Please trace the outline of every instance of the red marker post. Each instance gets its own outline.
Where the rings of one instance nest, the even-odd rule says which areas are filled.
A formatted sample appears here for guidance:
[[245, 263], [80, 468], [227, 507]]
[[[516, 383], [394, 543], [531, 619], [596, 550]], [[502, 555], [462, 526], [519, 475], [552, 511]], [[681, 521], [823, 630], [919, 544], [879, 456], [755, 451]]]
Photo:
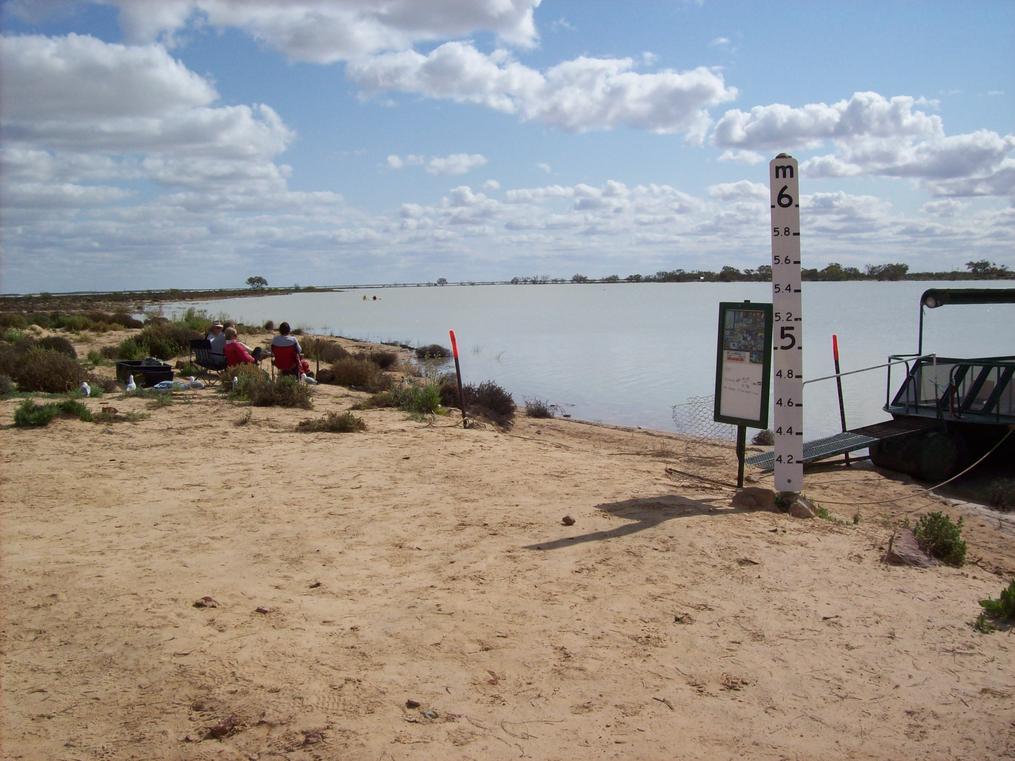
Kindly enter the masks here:
[[[844, 402], [840, 369], [839, 346], [838, 348], [837, 334], [832, 334], [832, 341], [834, 368], [836, 376], [836, 382], [841, 425], [842, 432], [846, 432], [847, 428], [844, 407]], [[848, 467], [850, 463], [849, 453], [845, 453], [845, 462]]]
[[455, 365], [459, 399], [463, 420], [463, 428], [467, 428], [466, 410], [460, 365], [458, 346], [454, 330], [452, 328], [449, 333]]

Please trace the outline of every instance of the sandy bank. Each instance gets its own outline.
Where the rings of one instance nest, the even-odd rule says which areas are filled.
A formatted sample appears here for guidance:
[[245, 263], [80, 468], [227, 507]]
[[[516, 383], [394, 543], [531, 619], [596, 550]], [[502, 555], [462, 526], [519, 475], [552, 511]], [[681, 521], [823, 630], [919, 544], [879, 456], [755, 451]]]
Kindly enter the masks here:
[[[978, 759], [1015, 757], [1015, 640], [1006, 634], [977, 635], [970, 626], [982, 597], [996, 594], [1015, 570], [1012, 526], [983, 513], [967, 516], [970, 561], [963, 569], [916, 570], [879, 562], [893, 522], [943, 507], [939, 500], [865, 467], [809, 474], [807, 491], [848, 524], [730, 509], [731, 489], [665, 473], [668, 466], [728, 482], [735, 471], [727, 448], [690, 449], [678, 438], [560, 421], [519, 421], [512, 431], [462, 429], [456, 416], [419, 423], [392, 409], [363, 412], [368, 432], [344, 435], [295, 433], [297, 420], [346, 409], [362, 394], [320, 386], [311, 412], [234, 405], [210, 389], [184, 394], [170, 406], [148, 410], [145, 400], [108, 397], [88, 404], [149, 413], [145, 421], [106, 426], [61, 420], [40, 431], [9, 428], [17, 401], [0, 402], [3, 631], [3, 756], [14, 759], [706, 759], [863, 758]], [[230, 716], [236, 729], [223, 739], [201, 739]], [[898, 498], [895, 504], [856, 507], [858, 502]], [[218, 607], [193, 607], [203, 595]]]

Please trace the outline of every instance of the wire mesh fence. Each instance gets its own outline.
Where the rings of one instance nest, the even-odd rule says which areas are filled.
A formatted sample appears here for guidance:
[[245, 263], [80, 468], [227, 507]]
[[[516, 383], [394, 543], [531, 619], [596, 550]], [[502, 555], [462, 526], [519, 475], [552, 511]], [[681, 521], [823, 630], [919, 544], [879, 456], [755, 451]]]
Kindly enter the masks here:
[[734, 444], [736, 437], [736, 426], [714, 421], [714, 395], [696, 397], [689, 397], [687, 402], [672, 406], [672, 418], [677, 431], [684, 441], [685, 455], [691, 461], [704, 458], [712, 462], [720, 462], [729, 458], [728, 450], [718, 448], [716, 445]]

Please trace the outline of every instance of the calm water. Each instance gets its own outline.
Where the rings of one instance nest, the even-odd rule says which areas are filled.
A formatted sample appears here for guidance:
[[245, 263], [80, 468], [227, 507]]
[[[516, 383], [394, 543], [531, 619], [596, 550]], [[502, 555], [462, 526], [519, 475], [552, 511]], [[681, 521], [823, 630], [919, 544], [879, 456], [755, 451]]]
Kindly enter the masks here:
[[[306, 330], [377, 341], [449, 345], [448, 328], [456, 329], [465, 382], [493, 380], [511, 391], [518, 402], [536, 397], [557, 404], [577, 418], [674, 432], [673, 406], [713, 393], [718, 305], [719, 301], [772, 301], [769, 284], [652, 283], [648, 284], [435, 287], [378, 289], [242, 298], [168, 306], [168, 312], [191, 306], [251, 324], [285, 320]], [[831, 335], [838, 334], [843, 372], [885, 362], [889, 354], [916, 352], [920, 294], [928, 287], [1011, 287], [1011, 282], [955, 283], [804, 283], [805, 378], [832, 374]], [[962, 356], [1015, 354], [1015, 305], [945, 307], [925, 312], [925, 351]], [[887, 419], [881, 408], [885, 401], [886, 371], [882, 369], [843, 379], [848, 425], [852, 427]], [[840, 430], [834, 380], [805, 386], [806, 434], [808, 439]]]

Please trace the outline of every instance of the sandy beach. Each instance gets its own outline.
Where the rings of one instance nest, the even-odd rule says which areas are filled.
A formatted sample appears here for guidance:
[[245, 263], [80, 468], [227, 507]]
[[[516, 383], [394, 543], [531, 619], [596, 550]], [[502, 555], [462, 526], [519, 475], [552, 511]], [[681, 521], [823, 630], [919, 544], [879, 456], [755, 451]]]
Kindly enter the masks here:
[[[179, 393], [168, 407], [113, 394], [86, 403], [148, 414], [137, 423], [98, 424], [59, 419], [41, 430], [12, 427], [16, 399], [0, 402], [3, 697], [2, 748], [7, 759], [898, 759], [1015, 759], [1015, 640], [1008, 631], [982, 635], [972, 629], [982, 597], [995, 596], [1015, 573], [1015, 529], [1010, 515], [946, 504], [907, 479], [886, 477], [867, 465], [809, 471], [805, 490], [842, 522], [730, 507], [736, 462], [731, 448], [691, 446], [676, 436], [566, 421], [518, 419], [513, 429], [463, 428], [457, 412], [425, 422], [393, 409], [364, 411], [365, 433], [296, 433], [297, 421], [347, 409], [365, 394], [320, 385], [311, 411], [248, 407], [209, 388]], [[893, 528], [932, 509], [963, 517], [969, 555], [963, 568], [914, 569], [881, 562]]]

